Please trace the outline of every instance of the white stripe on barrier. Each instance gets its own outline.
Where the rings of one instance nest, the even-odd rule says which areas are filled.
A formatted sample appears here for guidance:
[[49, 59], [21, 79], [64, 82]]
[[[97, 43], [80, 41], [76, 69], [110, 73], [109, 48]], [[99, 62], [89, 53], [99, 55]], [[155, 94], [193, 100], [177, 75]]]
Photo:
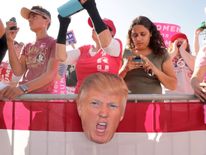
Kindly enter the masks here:
[[1, 139], [0, 142], [0, 154], [3, 155], [206, 155], [206, 148], [205, 150], [206, 143], [206, 132], [204, 131], [175, 132], [171, 133], [162, 133], [159, 135], [156, 133], [116, 133], [114, 138], [110, 142], [106, 144], [97, 144], [92, 142], [88, 140], [82, 132], [49, 132], [41, 131], [5, 130], [0, 130]]

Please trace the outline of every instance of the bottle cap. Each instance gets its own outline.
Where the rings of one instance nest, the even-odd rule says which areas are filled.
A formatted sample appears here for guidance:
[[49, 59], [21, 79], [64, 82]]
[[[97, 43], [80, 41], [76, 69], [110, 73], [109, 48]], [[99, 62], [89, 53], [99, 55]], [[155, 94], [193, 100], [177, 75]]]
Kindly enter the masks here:
[[199, 29], [205, 29], [206, 27], [206, 21], [205, 21], [201, 22], [201, 23], [198, 28]]
[[16, 18], [14, 17], [13, 17], [9, 20], [15, 22], [16, 22]]
[[78, 1], [80, 0], [69, 0], [69, 1], [57, 8], [59, 14], [63, 17], [68, 17], [82, 10], [83, 10], [83, 8], [80, 2]]

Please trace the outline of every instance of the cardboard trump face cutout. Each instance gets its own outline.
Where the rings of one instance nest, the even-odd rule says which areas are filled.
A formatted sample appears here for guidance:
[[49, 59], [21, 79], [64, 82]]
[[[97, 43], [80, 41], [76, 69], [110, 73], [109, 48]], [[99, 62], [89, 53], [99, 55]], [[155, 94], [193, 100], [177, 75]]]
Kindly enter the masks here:
[[92, 141], [100, 144], [109, 142], [112, 138], [120, 122], [123, 118], [127, 99], [128, 91], [127, 87], [123, 80], [119, 77], [115, 75], [107, 73], [96, 73], [86, 78], [81, 87], [77, 99], [77, 107], [79, 115], [81, 119], [82, 125], [83, 130], [88, 138]]

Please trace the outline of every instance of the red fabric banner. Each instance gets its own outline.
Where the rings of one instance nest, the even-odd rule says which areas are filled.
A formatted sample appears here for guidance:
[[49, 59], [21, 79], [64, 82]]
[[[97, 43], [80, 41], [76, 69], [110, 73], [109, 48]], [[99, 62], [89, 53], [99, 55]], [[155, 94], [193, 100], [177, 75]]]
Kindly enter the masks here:
[[[191, 103], [193, 102], [183, 103], [138, 103], [128, 102], [127, 105], [124, 119], [120, 124], [117, 132], [174, 132], [196, 130], [206, 130], [206, 126], [204, 123], [203, 105], [200, 103]], [[26, 130], [45, 131], [56, 131], [75, 132], [82, 131], [80, 119], [77, 113], [76, 104], [75, 102], [36, 102], [29, 101], [31, 102], [0, 102], [0, 129]]]

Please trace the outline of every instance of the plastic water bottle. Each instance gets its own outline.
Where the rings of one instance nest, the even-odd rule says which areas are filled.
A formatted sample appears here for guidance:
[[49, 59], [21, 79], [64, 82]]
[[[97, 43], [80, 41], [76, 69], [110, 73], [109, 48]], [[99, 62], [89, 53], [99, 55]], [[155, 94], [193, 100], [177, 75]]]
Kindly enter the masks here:
[[82, 10], [83, 10], [83, 8], [80, 2], [78, 1], [80, 0], [69, 0], [68, 2], [64, 3], [64, 4], [57, 8], [58, 12], [60, 15], [60, 16], [64, 17], [68, 17]]

